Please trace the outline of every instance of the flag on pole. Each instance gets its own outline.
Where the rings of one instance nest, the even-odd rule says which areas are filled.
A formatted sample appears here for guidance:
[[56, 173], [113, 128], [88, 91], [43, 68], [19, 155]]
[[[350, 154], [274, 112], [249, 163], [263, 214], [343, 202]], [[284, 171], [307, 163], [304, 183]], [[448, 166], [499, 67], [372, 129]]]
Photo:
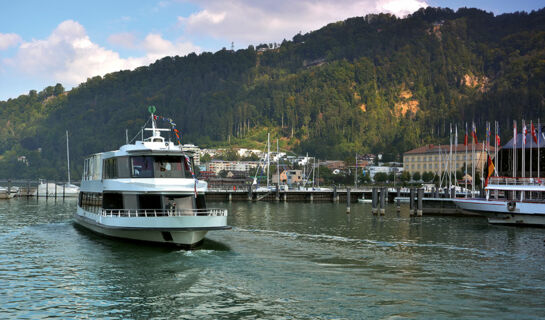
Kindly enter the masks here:
[[496, 147], [499, 147], [501, 145], [500, 140], [500, 129], [498, 125], [497, 129], [496, 140]]
[[534, 141], [537, 144], [538, 143], [537, 138], [536, 130], [533, 124], [533, 121], [531, 124], [531, 131], [532, 137]]
[[468, 126], [466, 121], [465, 128], [464, 144], [466, 147], [468, 144]]
[[485, 170], [486, 174], [485, 183], [485, 188], [488, 184], [488, 183], [490, 176], [494, 173], [495, 167], [490, 155], [488, 155], [487, 160], [487, 166]]
[[478, 144], [478, 141], [477, 136], [475, 123], [473, 121], [472, 126], [472, 130], [473, 142], [474, 144]]
[[527, 145], [526, 144], [526, 142], [527, 128], [525, 122], [523, 125], [523, 131], [522, 129], [523, 137], [523, 146]]

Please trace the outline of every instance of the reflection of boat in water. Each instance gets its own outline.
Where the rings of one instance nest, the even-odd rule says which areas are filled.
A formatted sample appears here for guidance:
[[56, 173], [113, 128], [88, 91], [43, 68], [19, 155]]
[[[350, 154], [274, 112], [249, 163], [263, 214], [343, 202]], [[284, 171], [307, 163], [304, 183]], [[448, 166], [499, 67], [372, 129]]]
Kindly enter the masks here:
[[545, 181], [539, 178], [517, 178], [491, 177], [490, 182], [485, 189], [487, 197], [471, 199], [461, 198], [454, 199], [455, 204], [463, 210], [478, 213], [488, 218], [489, 223], [497, 224], [516, 225], [528, 225], [545, 226]]
[[358, 198], [358, 202], [361, 203], [372, 203], [372, 199]]
[[164, 139], [159, 132], [171, 130], [156, 128], [156, 116], [152, 115], [152, 127], [144, 130], [152, 130], [152, 135], [145, 140], [121, 146], [119, 150], [95, 154], [85, 160], [81, 188], [75, 220], [76, 223], [98, 233], [113, 237], [184, 246], [192, 246], [201, 242], [209, 230], [218, 230], [231, 229], [227, 225], [227, 210], [207, 208], [205, 202], [206, 182], [196, 180], [192, 167], [192, 155], [182, 151], [182, 147]]

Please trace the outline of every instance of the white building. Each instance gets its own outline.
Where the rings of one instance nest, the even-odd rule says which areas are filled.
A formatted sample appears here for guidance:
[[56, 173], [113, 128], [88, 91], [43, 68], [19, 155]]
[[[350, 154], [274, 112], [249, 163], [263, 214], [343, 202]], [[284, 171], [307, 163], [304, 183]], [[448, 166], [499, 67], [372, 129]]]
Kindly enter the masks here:
[[232, 161], [214, 160], [207, 164], [207, 171], [212, 171], [216, 174], [223, 170], [228, 171], [243, 171], [247, 172], [254, 171], [258, 167], [259, 163], [258, 161]]
[[199, 147], [192, 144], [185, 144], [183, 145], [182, 146], [182, 150], [185, 151], [193, 153], [194, 164], [197, 166], [201, 165], [200, 164], [200, 156], [201, 150]]
[[370, 179], [374, 181], [374, 177], [377, 173], [381, 172], [384, 173], [389, 174], [393, 172], [397, 174], [399, 174], [404, 171], [402, 167], [396, 167], [376, 166], [369, 166], [364, 168], [369, 172]]

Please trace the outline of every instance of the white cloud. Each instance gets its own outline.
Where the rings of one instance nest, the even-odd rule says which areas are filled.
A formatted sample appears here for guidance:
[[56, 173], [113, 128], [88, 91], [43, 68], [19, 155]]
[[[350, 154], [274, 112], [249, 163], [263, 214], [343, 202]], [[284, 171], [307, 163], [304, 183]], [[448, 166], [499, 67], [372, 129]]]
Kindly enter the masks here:
[[47, 39], [30, 41], [21, 44], [15, 58], [8, 60], [11, 67], [31, 75], [47, 79], [51, 79], [50, 82], [61, 82], [68, 86], [74, 86], [90, 77], [126, 69], [131, 69], [151, 63], [158, 59], [168, 55], [183, 55], [193, 52], [199, 52], [199, 48], [187, 42], [180, 42], [173, 43], [164, 39], [158, 34], [149, 34], [145, 40], [139, 42], [130, 34], [119, 34], [110, 36], [109, 41], [126, 46], [140, 48], [146, 53], [142, 56], [138, 57], [121, 58], [117, 52], [102, 47], [91, 41], [82, 25], [72, 20], [68, 20], [61, 23], [51, 34]]
[[0, 50], [4, 50], [9, 48], [10, 47], [15, 46], [22, 41], [20, 36], [14, 33], [8, 33], [6, 34], [0, 33]]
[[401, 17], [415, 11], [419, 8], [428, 6], [425, 1], [413, 0], [303, 0], [296, 1], [288, 0], [266, 0], [262, 1], [248, 0], [215, 1], [210, 0], [190, 1], [198, 4], [203, 9], [186, 17], [179, 17], [178, 21], [188, 36], [209, 36], [228, 41], [234, 41], [243, 45], [290, 39], [300, 31], [306, 32], [318, 29], [327, 24], [356, 16], [362, 16], [370, 13], [387, 12]]
[[123, 33], [118, 33], [110, 35], [107, 40], [108, 42], [109, 43], [115, 46], [118, 46], [123, 48], [132, 49], [136, 48], [137, 44], [137, 39], [135, 34], [128, 32], [121, 32]]

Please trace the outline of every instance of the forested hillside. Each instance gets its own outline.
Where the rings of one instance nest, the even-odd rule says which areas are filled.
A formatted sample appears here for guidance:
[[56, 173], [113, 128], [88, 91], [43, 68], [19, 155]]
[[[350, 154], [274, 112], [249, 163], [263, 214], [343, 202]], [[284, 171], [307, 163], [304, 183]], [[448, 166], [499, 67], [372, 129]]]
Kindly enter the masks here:
[[[92, 78], [67, 93], [59, 85], [0, 103], [0, 178], [61, 178], [65, 176], [65, 130], [70, 131], [72, 176], [79, 179], [84, 155], [116, 148], [125, 142], [125, 128], [132, 139], [147, 119], [147, 105], [155, 105], [160, 115], [173, 118], [182, 133], [184, 143], [190, 142], [203, 146], [250, 145], [264, 141], [268, 130], [284, 148], [316, 155], [322, 159], [344, 159], [357, 153], [384, 152], [391, 158], [424, 143], [447, 142], [449, 123], [459, 123], [475, 120], [482, 135], [486, 120], [499, 120], [506, 138], [513, 119], [538, 119], [545, 109], [545, 10], [496, 16], [478, 9], [461, 9], [456, 12], [449, 9], [427, 8], [418, 11], [403, 20], [387, 14], [358, 17], [330, 24], [315, 32], [295, 35], [291, 41], [283, 41], [280, 46], [258, 50], [253, 47], [238, 51], [222, 50], [215, 53], [191, 54], [185, 57], [166, 57], [148, 66]], [[30, 166], [16, 160], [21, 155], [27, 156]]]

